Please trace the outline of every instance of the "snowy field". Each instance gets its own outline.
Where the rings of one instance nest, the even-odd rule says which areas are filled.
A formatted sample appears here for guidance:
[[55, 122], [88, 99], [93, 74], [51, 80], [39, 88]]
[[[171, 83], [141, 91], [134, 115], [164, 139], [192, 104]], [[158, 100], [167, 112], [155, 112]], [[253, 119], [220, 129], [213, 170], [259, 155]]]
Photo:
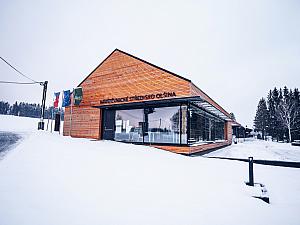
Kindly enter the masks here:
[[255, 181], [265, 184], [270, 197], [271, 205], [252, 197], [253, 190], [243, 183], [248, 180], [248, 168], [247, 163], [199, 157], [188, 157], [149, 147], [105, 141], [96, 141], [66, 137], [48, 132], [35, 130], [38, 122], [34, 119], [4, 116], [0, 116], [0, 130], [21, 133], [24, 137], [16, 147], [8, 152], [0, 162], [0, 225], [7, 225], [87, 225], [101, 224], [110, 225], [127, 224], [131, 225], [152, 224], [174, 225], [193, 224], [237, 225], [270, 224], [300, 224], [300, 169], [255, 165]]
[[252, 139], [246, 139], [245, 141], [237, 144], [232, 144], [232, 145], [210, 153], [205, 155], [206, 156], [226, 157], [231, 158], [246, 158], [246, 160], [249, 156], [253, 156], [255, 160], [256, 159], [268, 160], [289, 161], [293, 161], [300, 162], [300, 146], [293, 146], [288, 143], [282, 143]]

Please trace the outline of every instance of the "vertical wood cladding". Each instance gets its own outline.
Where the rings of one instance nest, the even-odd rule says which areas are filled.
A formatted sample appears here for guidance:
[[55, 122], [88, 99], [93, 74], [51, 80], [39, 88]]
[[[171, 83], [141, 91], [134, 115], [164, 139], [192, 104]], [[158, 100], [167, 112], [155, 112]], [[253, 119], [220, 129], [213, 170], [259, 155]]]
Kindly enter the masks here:
[[128, 96], [155, 94], [166, 92], [175, 92], [177, 97], [185, 97], [190, 96], [190, 88], [189, 81], [182, 79], [141, 61], [116, 50], [88, 77], [82, 82], [81, 86], [84, 92], [83, 99], [81, 104], [86, 105], [101, 105], [100, 100], [115, 98], [122, 98]]
[[233, 122], [229, 121], [225, 123], [225, 139], [229, 141], [228, 142], [230, 145], [232, 142], [232, 123]]
[[[220, 106], [201, 90], [188, 80], [180, 77], [156, 66], [146, 62], [119, 50], [115, 50], [111, 55], [104, 60], [94, 71], [79, 84], [83, 89], [83, 99], [79, 106], [73, 106], [71, 133], [71, 137], [81, 137], [101, 139], [101, 110], [93, 107], [108, 104], [108, 103], [102, 100], [121, 98], [132, 96], [143, 96], [151, 94], [157, 94], [167, 92], [176, 92], [176, 98], [187, 97], [200, 96], [229, 117], [229, 114]], [[218, 143], [189, 147], [163, 146], [156, 146], [156, 147], [179, 153], [190, 154], [199, 151], [203, 151], [212, 148], [216, 148], [231, 143], [231, 124], [226, 121], [225, 130], [225, 135], [226, 141], [222, 143]], [[65, 112], [65, 118], [63, 135], [69, 136], [70, 128], [70, 107], [66, 107]], [[120, 102], [110, 103], [109, 104], [120, 104]], [[129, 102], [136, 102], [140, 100], [132, 100]]]
[[201, 152], [204, 152], [208, 150], [224, 147], [230, 144], [227, 140], [223, 142], [212, 143], [204, 144], [193, 146], [167, 146], [153, 145], [153, 147], [177, 153], [188, 155]]
[[68, 136], [69, 136], [70, 128], [70, 123], [71, 125], [71, 136], [74, 137], [83, 137], [87, 138], [100, 139], [101, 135], [100, 128], [101, 120], [100, 109], [95, 108], [88, 106], [73, 106], [72, 109], [72, 117], [70, 122], [70, 111], [71, 107], [66, 107], [65, 111], [63, 135]]

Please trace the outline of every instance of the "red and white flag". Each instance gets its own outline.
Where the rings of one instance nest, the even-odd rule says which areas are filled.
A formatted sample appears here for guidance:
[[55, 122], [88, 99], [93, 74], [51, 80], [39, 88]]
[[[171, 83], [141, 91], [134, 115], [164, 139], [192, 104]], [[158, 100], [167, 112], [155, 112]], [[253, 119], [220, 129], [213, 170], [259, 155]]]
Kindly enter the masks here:
[[54, 93], [54, 98], [55, 96], [54, 103], [54, 108], [58, 108], [60, 93], [61, 92], [56, 92], [58, 93]]

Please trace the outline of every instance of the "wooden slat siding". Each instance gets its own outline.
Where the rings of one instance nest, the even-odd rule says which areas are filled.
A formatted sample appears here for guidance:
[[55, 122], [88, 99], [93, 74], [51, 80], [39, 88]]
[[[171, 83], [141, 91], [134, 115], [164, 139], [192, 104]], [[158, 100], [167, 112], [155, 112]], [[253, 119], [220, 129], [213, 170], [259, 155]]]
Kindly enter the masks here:
[[63, 126], [63, 135], [65, 136], [69, 136], [70, 122], [70, 107], [65, 107], [64, 121]]
[[204, 151], [212, 149], [214, 149], [227, 146], [229, 145], [228, 141], [223, 142], [213, 143], [207, 144], [196, 146], [194, 146], [190, 147], [190, 154], [191, 154]]
[[227, 146], [231, 144], [227, 141], [223, 142], [213, 143], [204, 144], [196, 146], [169, 146], [151, 145], [154, 147], [165, 150], [170, 151], [175, 153], [186, 154], [188, 155], [191, 154], [208, 150]]
[[173, 146], [157, 145], [151, 145], [151, 146], [156, 148], [165, 150], [170, 151], [176, 153], [185, 154], [189, 155], [190, 153], [190, 147], [186, 146]]
[[[72, 113], [72, 123], [71, 136], [74, 137], [83, 137], [87, 138], [100, 139], [101, 135], [100, 130], [100, 121], [101, 123], [100, 109], [95, 108], [87, 106], [73, 106]], [[70, 123], [70, 107], [66, 107], [66, 114], [65, 118], [63, 135], [67, 136], [69, 135]]]
[[225, 134], [225, 138], [231, 145], [232, 141], [232, 123], [233, 122], [229, 121], [225, 123], [225, 132], [224, 130]]
[[[83, 87], [84, 95], [83, 100], [81, 104], [85, 105], [100, 106], [100, 100], [114, 98], [120, 98], [128, 96], [154, 94], [168, 92], [175, 92], [177, 97], [186, 97], [190, 96], [189, 82], [143, 62], [116, 50], [113, 54], [85, 80], [81, 85]], [[112, 103], [116, 105], [121, 103]], [[131, 102], [137, 102], [136, 100]]]

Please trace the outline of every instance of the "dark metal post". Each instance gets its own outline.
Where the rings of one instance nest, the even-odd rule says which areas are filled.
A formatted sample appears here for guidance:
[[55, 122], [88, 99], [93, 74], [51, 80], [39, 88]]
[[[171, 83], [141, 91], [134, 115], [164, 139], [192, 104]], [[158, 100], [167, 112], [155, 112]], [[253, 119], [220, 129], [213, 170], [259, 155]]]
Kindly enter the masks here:
[[45, 110], [45, 103], [46, 99], [47, 87], [48, 81], [45, 81], [43, 84], [43, 91], [42, 106], [42, 113], [41, 117], [43, 121], [44, 118]]
[[38, 129], [44, 130], [44, 122], [45, 106], [46, 99], [47, 87], [48, 81], [46, 81], [39, 84], [42, 85], [43, 85], [43, 90], [42, 103], [41, 116], [41, 120], [38, 125]]
[[253, 165], [253, 157], [250, 157], [248, 158], [249, 162], [249, 181], [248, 185], [250, 186], [254, 186], [254, 180]]

